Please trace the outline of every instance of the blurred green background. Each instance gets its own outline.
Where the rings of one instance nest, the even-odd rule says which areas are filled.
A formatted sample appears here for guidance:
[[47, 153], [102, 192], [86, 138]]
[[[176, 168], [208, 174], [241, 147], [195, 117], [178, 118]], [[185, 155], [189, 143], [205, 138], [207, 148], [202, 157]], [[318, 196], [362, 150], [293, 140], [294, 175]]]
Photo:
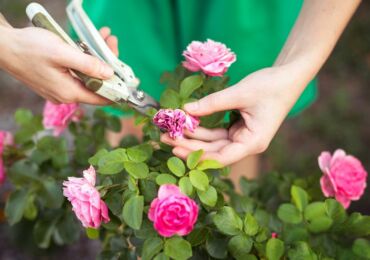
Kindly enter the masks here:
[[[323, 150], [333, 151], [338, 148], [342, 148], [360, 159], [368, 171], [370, 171], [370, 15], [370, 1], [363, 1], [341, 38], [333, 53], [319, 74], [319, 98], [312, 106], [296, 117], [286, 120], [268, 150], [263, 155], [261, 167], [263, 172], [275, 171], [284, 172], [295, 172], [303, 176], [318, 172], [317, 157]], [[22, 85], [23, 84], [12, 78], [0, 70], [0, 129], [12, 130], [15, 126], [11, 116], [17, 108], [23, 107], [28, 108], [36, 112], [40, 112], [44, 101]], [[25, 7], [31, 1], [21, 0], [0, 0], [0, 10], [14, 27], [30, 26], [24, 13]], [[93, 259], [94, 253], [98, 251], [99, 244], [83, 240], [74, 246], [57, 250], [51, 259], [61, 259], [69, 256], [73, 259]], [[0, 259], [32, 259], [28, 255], [12, 245], [4, 231], [7, 225], [1, 224], [0, 229]], [[44, 0], [39, 2], [49, 10], [60, 24], [66, 25], [64, 8], [66, 0]], [[353, 202], [350, 209], [370, 214], [370, 189], [367, 189], [366, 193], [360, 202]], [[50, 259], [45, 252], [36, 259]], [[0, 195], [3, 196], [7, 189], [6, 185], [0, 189]]]

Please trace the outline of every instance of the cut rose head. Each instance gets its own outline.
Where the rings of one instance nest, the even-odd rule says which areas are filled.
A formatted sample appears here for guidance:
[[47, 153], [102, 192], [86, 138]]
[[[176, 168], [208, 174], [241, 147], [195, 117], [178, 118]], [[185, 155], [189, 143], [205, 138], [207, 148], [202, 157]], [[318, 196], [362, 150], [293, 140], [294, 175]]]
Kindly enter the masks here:
[[102, 222], [106, 223], [110, 221], [108, 214], [108, 209], [104, 201], [101, 200], [100, 195], [98, 191], [95, 187], [96, 175], [95, 169], [91, 166], [91, 167], [83, 172], [83, 178], [69, 177], [68, 180], [63, 182], [63, 193], [66, 198], [71, 202], [73, 209], [77, 217], [82, 223], [84, 227], [88, 228], [98, 228]]
[[151, 221], [154, 222], [154, 228], [162, 237], [170, 237], [175, 235], [184, 236], [190, 233], [193, 229], [195, 222], [196, 224], [199, 209], [195, 201], [184, 195], [176, 185], [171, 184], [167, 184], [161, 186], [158, 192], [158, 197], [151, 202], [148, 216]]
[[172, 138], [182, 137], [185, 129], [186, 129], [192, 132], [198, 127], [199, 123], [199, 119], [187, 114], [183, 110], [179, 109], [161, 109], [154, 115], [153, 120], [154, 124], [163, 130], [169, 133], [169, 136]]
[[83, 112], [81, 108], [80, 108], [78, 104], [64, 104], [56, 105], [49, 101], [47, 101], [44, 107], [43, 114], [43, 124], [46, 129], [52, 129], [54, 136], [59, 136], [68, 126], [71, 121], [78, 122], [81, 118], [83, 116]]
[[329, 152], [322, 152], [318, 159], [319, 166], [323, 173], [323, 175], [320, 180], [321, 188], [326, 197], [334, 197], [342, 204], [344, 208], [348, 208], [352, 200], [359, 200], [363, 194], [366, 187], [367, 172], [366, 171], [359, 160], [353, 156], [346, 154], [342, 149], [337, 149], [332, 156]]
[[199, 71], [203, 71], [206, 75], [213, 76], [223, 76], [224, 73], [226, 73], [231, 64], [236, 61], [236, 55], [228, 48], [223, 44], [209, 39], [205, 42], [194, 41], [188, 45], [186, 50], [182, 53], [185, 58], [185, 60], [182, 65], [187, 69], [193, 72]]

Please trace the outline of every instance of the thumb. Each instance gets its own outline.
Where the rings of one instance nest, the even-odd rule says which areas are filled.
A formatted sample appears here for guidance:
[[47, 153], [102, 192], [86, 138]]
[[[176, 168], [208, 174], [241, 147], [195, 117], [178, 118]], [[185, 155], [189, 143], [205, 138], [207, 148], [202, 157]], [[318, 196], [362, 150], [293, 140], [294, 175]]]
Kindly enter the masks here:
[[243, 100], [243, 95], [241, 95], [240, 90], [236, 87], [231, 87], [218, 92], [213, 93], [199, 100], [185, 105], [184, 108], [189, 114], [196, 116], [204, 116], [212, 114], [216, 112], [241, 108], [241, 104]]

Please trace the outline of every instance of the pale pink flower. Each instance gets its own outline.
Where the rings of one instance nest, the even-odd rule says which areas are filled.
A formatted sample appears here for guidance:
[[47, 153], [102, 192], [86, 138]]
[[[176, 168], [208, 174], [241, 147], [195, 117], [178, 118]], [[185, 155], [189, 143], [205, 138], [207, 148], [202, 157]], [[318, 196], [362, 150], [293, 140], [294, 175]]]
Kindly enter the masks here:
[[4, 131], [0, 131], [0, 184], [4, 183], [4, 182], [6, 178], [6, 174], [3, 158], [4, 147], [8, 146], [14, 145], [14, 140], [13, 136], [10, 132]]
[[49, 101], [48, 100], [45, 104], [43, 112], [43, 124], [46, 129], [52, 129], [54, 136], [59, 136], [68, 126], [71, 121], [77, 122], [83, 117], [83, 112], [79, 105], [75, 103], [71, 104], [64, 104], [56, 105]]
[[69, 177], [68, 180], [63, 182], [63, 193], [66, 198], [71, 202], [73, 211], [74, 211], [77, 217], [82, 223], [84, 227], [97, 228], [101, 225], [102, 222], [106, 223], [110, 221], [108, 214], [108, 209], [104, 201], [102, 201], [100, 195], [98, 191], [95, 187], [96, 177], [96, 173], [94, 167], [90, 166], [88, 170], [83, 171], [83, 178], [73, 177]]
[[333, 156], [328, 152], [322, 152], [318, 159], [319, 166], [324, 175], [320, 178], [321, 189], [326, 197], [334, 197], [342, 204], [344, 208], [348, 208], [351, 202], [351, 201], [360, 199], [363, 194], [366, 187], [366, 183], [367, 173], [359, 160], [351, 155], [347, 155], [343, 150], [339, 149], [334, 152]]
[[232, 63], [236, 61], [236, 55], [228, 48], [223, 44], [209, 39], [205, 42], [193, 41], [187, 47], [187, 49], [182, 53], [186, 60], [183, 62], [183, 66], [187, 69], [194, 72], [202, 70], [206, 74], [210, 76], [222, 76], [228, 69]]
[[153, 120], [154, 124], [163, 130], [168, 131], [170, 138], [182, 137], [185, 129], [186, 129], [192, 132], [198, 127], [199, 123], [199, 119], [187, 114], [183, 110], [179, 109], [161, 109], [154, 115]]
[[150, 220], [154, 222], [154, 228], [162, 237], [170, 237], [174, 235], [183, 236], [187, 235], [192, 231], [197, 219], [199, 210], [195, 201], [184, 195], [176, 185], [170, 184], [165, 184], [160, 187], [158, 193], [158, 197], [151, 202], [148, 216]]

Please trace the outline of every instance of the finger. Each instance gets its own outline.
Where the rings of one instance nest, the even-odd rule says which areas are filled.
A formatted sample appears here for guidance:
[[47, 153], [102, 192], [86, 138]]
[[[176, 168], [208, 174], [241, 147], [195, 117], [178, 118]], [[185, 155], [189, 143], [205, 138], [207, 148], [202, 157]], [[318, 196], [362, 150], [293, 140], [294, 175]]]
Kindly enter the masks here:
[[185, 110], [192, 115], [197, 116], [203, 116], [215, 113], [216, 112], [241, 108], [243, 101], [244, 94], [243, 93], [243, 89], [237, 86], [235, 86], [223, 90], [218, 92], [213, 93], [195, 102], [189, 103], [184, 106]]
[[101, 35], [104, 40], [109, 36], [110, 36], [111, 32], [111, 29], [108, 27], [102, 27], [99, 31]]
[[79, 93], [77, 96], [76, 101], [77, 103], [81, 103], [95, 105], [107, 105], [112, 104], [112, 101], [109, 100], [98, 95], [87, 89], [83, 83], [80, 80], [73, 78], [74, 83], [75, 81], [76, 87], [77, 89], [78, 87]]
[[220, 150], [223, 146], [227, 145], [231, 141], [224, 139], [211, 142], [207, 142], [185, 138], [185, 137], [181, 138], [173, 139], [167, 134], [163, 134], [161, 137], [162, 142], [175, 147], [182, 147], [191, 150], [199, 150], [201, 149], [205, 151], [216, 151]]
[[227, 130], [222, 128], [216, 129], [209, 129], [202, 127], [197, 127], [194, 132], [192, 132], [188, 130], [185, 131], [185, 136], [190, 138], [204, 141], [214, 141], [222, 139], [228, 139], [228, 132]]
[[118, 44], [118, 40], [116, 36], [109, 36], [106, 40], [106, 42], [111, 51], [113, 52], [115, 56], [118, 56], [119, 55]]
[[81, 72], [89, 76], [103, 79], [107, 79], [113, 76], [114, 73], [112, 68], [97, 58], [87, 54], [81, 52], [81, 51], [63, 43], [59, 48], [54, 58], [57, 63], [62, 66], [67, 68], [76, 70]]

